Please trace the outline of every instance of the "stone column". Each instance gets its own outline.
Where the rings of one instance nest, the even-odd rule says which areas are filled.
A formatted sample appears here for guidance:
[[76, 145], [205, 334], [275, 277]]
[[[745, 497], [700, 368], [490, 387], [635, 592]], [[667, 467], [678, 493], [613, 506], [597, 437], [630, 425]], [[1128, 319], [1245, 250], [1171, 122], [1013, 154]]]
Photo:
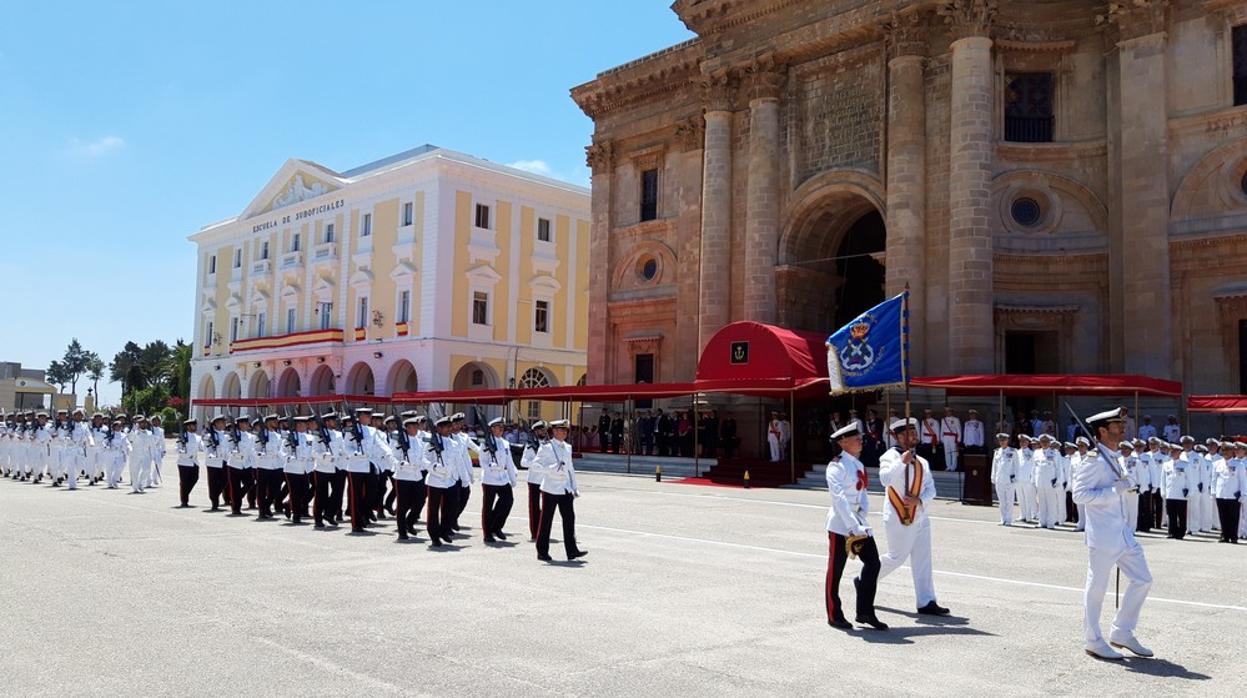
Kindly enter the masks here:
[[1124, 359], [1124, 371], [1168, 378], [1174, 373], [1171, 307], [1170, 260], [1168, 241], [1169, 201], [1167, 176], [1166, 49], [1165, 16], [1168, 3], [1157, 0], [1138, 0], [1127, 9], [1116, 5], [1108, 17], [1119, 29], [1118, 55], [1120, 94], [1120, 158], [1122, 254], [1110, 263], [1121, 265]]
[[746, 218], [746, 247], [744, 313], [745, 319], [765, 323], [773, 323], [777, 317], [776, 270], [779, 230], [779, 112], [778, 100], [784, 74], [771, 57], [763, 57], [751, 64], [746, 70], [750, 91], [750, 132]]
[[990, 373], [994, 370], [993, 245], [989, 216], [993, 153], [992, 42], [988, 35], [996, 7], [992, 0], [951, 0], [940, 8], [960, 37], [952, 43], [952, 63], [949, 210], [949, 364], [955, 373]]
[[889, 45], [888, 141], [887, 146], [886, 196], [886, 296], [892, 297], [902, 292], [909, 285], [911, 342], [915, 355], [911, 357], [911, 370], [919, 375], [923, 369], [926, 295], [925, 246], [926, 172], [925, 166], [926, 130], [924, 66], [926, 48], [924, 19], [921, 13], [913, 12], [894, 16], [882, 26]]
[[701, 252], [699, 296], [698, 357], [712, 336], [730, 321], [732, 172], [731, 81], [726, 70], [706, 77], [702, 84], [707, 98], [704, 118], [704, 138], [700, 246]]
[[590, 266], [589, 284], [590, 304], [587, 356], [587, 384], [612, 383], [611, 343], [607, 309], [611, 271], [610, 259], [612, 182], [614, 175], [614, 151], [612, 141], [596, 141], [586, 148], [587, 163], [591, 169], [591, 220], [589, 254]]

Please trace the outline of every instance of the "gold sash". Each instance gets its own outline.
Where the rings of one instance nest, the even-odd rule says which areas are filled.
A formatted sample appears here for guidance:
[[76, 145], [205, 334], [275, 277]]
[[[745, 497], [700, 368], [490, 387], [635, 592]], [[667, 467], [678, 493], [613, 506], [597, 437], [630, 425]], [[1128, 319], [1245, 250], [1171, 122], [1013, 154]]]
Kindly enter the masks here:
[[[887, 496], [897, 514], [902, 525], [909, 526], [914, 522], [917, 512], [917, 506], [909, 506], [890, 484], [887, 489]], [[909, 496], [917, 498], [921, 491], [923, 480], [923, 470], [920, 463], [916, 462], [906, 466], [907, 481], [910, 483], [907, 492]], [[913, 472], [911, 481], [910, 476], [911, 468]]]

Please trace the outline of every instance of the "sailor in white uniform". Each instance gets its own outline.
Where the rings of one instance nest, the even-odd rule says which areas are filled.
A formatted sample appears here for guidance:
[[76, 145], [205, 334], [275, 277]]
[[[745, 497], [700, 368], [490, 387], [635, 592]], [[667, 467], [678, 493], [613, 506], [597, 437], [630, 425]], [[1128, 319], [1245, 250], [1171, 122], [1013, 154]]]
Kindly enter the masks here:
[[1243, 468], [1239, 458], [1235, 454], [1235, 443], [1227, 441], [1220, 445], [1219, 452], [1215, 460], [1215, 477], [1213, 489], [1219, 520], [1220, 542], [1237, 544], [1241, 501], [1244, 492], [1247, 492], [1247, 473]]
[[200, 455], [205, 452], [202, 439], [197, 432], [197, 420], [193, 419], [184, 420], [182, 430], [176, 441], [177, 464], [179, 475], [179, 485], [180, 507], [189, 508], [189, 496], [199, 477], [199, 469]]
[[574, 499], [580, 496], [573, 464], [570, 445], [565, 441], [570, 427], [567, 420], [557, 420], [550, 423], [553, 438], [542, 445], [533, 463], [544, 472], [541, 489], [543, 495], [541, 524], [536, 543], [538, 559], [547, 562], [552, 560], [549, 554], [549, 545], [554, 516], [556, 508], [562, 521], [563, 543], [569, 561], [585, 556], [589, 551], [578, 548], [575, 535]]
[[993, 455], [991, 471], [991, 481], [995, 487], [1001, 515], [1001, 524], [1007, 526], [1013, 525], [1014, 491], [1017, 479], [1018, 459], [1018, 451], [1009, 445], [1010, 437], [1008, 433], [1001, 432], [996, 435], [998, 446]]
[[881, 559], [880, 580], [909, 560], [919, 614], [944, 615], [950, 611], [938, 605], [933, 582], [931, 525], [926, 510], [935, 497], [936, 490], [928, 462], [913, 451], [918, 442], [916, 419], [911, 418], [894, 421], [890, 427], [898, 442], [897, 447], [885, 452], [880, 459], [880, 482], [884, 485], [886, 502], [883, 508], [883, 517], [888, 540], [888, 551]]
[[530, 535], [530, 539], [535, 541], [539, 531], [541, 515], [541, 489], [542, 473], [540, 469], [532, 466], [540, 446], [546, 439], [546, 425], [544, 421], [538, 420], [531, 425], [531, 434], [524, 448], [521, 460], [521, 466], [525, 468], [527, 472], [526, 478], [528, 493], [528, 512]]
[[[1142, 607], [1152, 582], [1145, 556], [1126, 517], [1126, 500], [1133, 497], [1134, 484], [1128, 478], [1117, 452], [1124, 433], [1124, 417], [1120, 408], [1096, 414], [1087, 420], [1089, 428], [1095, 429], [1098, 445], [1083, 462], [1075, 475], [1075, 501], [1084, 505], [1087, 516], [1086, 541], [1089, 551], [1088, 575], [1085, 590], [1084, 637], [1086, 654], [1103, 659], [1118, 660], [1123, 657], [1115, 648], [1124, 648], [1139, 656], [1150, 657], [1154, 653], [1138, 641], [1134, 634]], [[1128, 583], [1106, 643], [1101, 631], [1100, 618], [1104, 597], [1115, 565], [1127, 579]]]
[[1037, 492], [1034, 482], [1034, 459], [1035, 451], [1032, 447], [1034, 440], [1026, 434], [1019, 434], [1019, 440], [1016, 494], [1019, 502], [1019, 513], [1022, 521], [1029, 522], [1037, 522]]
[[867, 471], [859, 459], [863, 444], [859, 425], [853, 422], [832, 433], [831, 438], [841, 449], [841, 454], [827, 465], [826, 480], [832, 503], [828, 511], [826, 525], [829, 542], [828, 566], [825, 581], [825, 606], [829, 626], [851, 631], [852, 626], [845, 617], [839, 594], [839, 586], [850, 551], [850, 540], [854, 548], [853, 553], [863, 562], [862, 573], [854, 581], [856, 592], [856, 622], [884, 631], [889, 627], [877, 618], [874, 603], [881, 563], [873, 532], [866, 519], [869, 508]]
[[1038, 494], [1039, 512], [1039, 527], [1053, 529], [1057, 527], [1061, 518], [1059, 514], [1063, 492], [1061, 485], [1061, 468], [1058, 460], [1059, 456], [1051, 436], [1045, 433], [1039, 436], [1040, 450], [1035, 453], [1033, 483]]
[[514, 502], [513, 489], [518, 483], [518, 474], [513, 459], [509, 442], [502, 435], [505, 426], [503, 418], [499, 417], [489, 421], [490, 431], [484, 438], [479, 457], [482, 474], [483, 501], [482, 510], [482, 525], [485, 542], [495, 542], [499, 539], [506, 540], [507, 536], [503, 529]]

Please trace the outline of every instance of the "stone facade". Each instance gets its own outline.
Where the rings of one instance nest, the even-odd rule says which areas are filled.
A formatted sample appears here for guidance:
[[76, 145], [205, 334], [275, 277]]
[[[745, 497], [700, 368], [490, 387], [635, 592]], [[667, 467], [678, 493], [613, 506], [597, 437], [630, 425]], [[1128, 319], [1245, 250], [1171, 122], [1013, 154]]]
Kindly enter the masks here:
[[[865, 251], [887, 268], [876, 297], [912, 290], [915, 374], [997, 373], [1016, 366], [1016, 346], [1031, 347], [1034, 371], [1140, 373], [1183, 380], [1189, 392], [1237, 392], [1247, 303], [1247, 106], [1235, 105], [1235, 78], [1247, 81], [1247, 60], [1235, 73], [1235, 27], [1247, 23], [1247, 3], [1228, 0], [1031, 0], [1020, 2], [989, 0], [677, 0], [671, 8], [697, 38], [604, 72], [571, 93], [596, 126], [588, 157], [593, 170], [589, 383], [633, 382], [637, 353], [654, 354], [656, 382], [691, 379], [701, 347], [728, 321], [755, 320], [820, 331], [832, 331], [838, 302], [862, 292], [847, 261], [864, 217], [879, 216], [887, 232], [883, 249]], [[1020, 75], [1047, 87], [1044, 137], [1016, 137]], [[642, 182], [646, 170], [656, 170], [659, 193], [654, 219], [642, 221]], [[652, 260], [658, 269], [651, 277], [639, 273]]]

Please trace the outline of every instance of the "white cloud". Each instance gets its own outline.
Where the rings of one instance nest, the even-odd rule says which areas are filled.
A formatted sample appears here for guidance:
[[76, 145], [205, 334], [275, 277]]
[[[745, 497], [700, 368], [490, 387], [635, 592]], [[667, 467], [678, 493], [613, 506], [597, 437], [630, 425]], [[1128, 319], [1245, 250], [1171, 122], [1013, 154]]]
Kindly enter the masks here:
[[119, 150], [124, 147], [125, 143], [124, 139], [115, 135], [107, 135], [94, 140], [85, 142], [75, 138], [70, 143], [71, 152], [81, 157], [94, 159], [99, 158]]
[[547, 162], [543, 160], [521, 160], [507, 164], [509, 167], [544, 176], [552, 176], [552, 171]]

